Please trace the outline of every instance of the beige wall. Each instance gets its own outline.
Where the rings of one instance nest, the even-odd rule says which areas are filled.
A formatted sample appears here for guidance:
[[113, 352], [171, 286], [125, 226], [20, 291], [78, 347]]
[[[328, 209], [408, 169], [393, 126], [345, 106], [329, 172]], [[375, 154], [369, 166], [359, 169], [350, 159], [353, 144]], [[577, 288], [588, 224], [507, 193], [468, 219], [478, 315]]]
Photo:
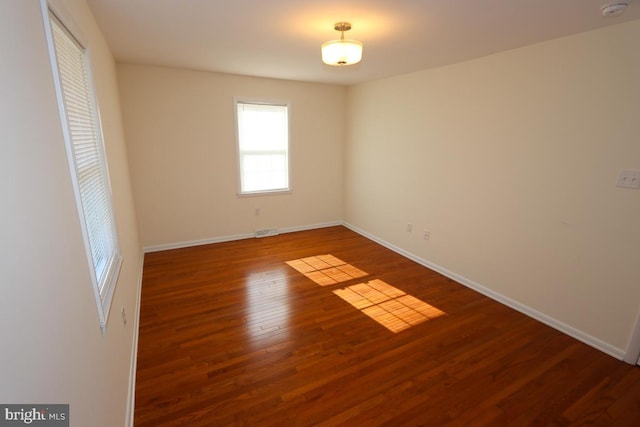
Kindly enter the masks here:
[[[346, 89], [342, 87], [166, 68], [123, 64], [117, 66], [124, 119], [142, 242], [145, 247], [180, 244], [209, 239], [213, 240], [252, 233], [259, 228], [295, 228], [340, 221], [342, 217], [342, 171], [344, 116]], [[290, 145], [292, 162], [291, 176], [293, 192], [289, 194], [251, 197], [238, 197], [235, 125], [233, 96], [278, 99], [291, 101]], [[260, 216], [255, 215], [255, 208], [260, 208]]]
[[[624, 350], [640, 303], [640, 265], [637, 261], [637, 243], [640, 239], [640, 192], [616, 188], [613, 183], [620, 168], [640, 168], [640, 55], [640, 25], [639, 21], [519, 49], [464, 63], [349, 88], [130, 65], [117, 66], [128, 144], [125, 148], [113, 58], [83, 0], [54, 0], [81, 31], [91, 47], [123, 261], [106, 335], [101, 336], [86, 262], [50, 70], [39, 0], [0, 1], [0, 34], [7, 43], [0, 43], [0, 119], [2, 219], [0, 226], [0, 340], [0, 403], [70, 403], [74, 425], [121, 426], [126, 418], [140, 270], [140, 247], [127, 160], [129, 154], [144, 246], [161, 245], [244, 234], [263, 227], [293, 228], [339, 221], [344, 217], [349, 223], [409, 253], [447, 269], [609, 346], [613, 353]], [[287, 99], [292, 102], [292, 195], [237, 198], [233, 96]], [[119, 318], [120, 306], [130, 314], [126, 327]], [[421, 239], [424, 228], [431, 232], [431, 241]], [[413, 234], [404, 231], [408, 222], [415, 224]]]
[[[640, 264], [638, 256], [640, 237], [640, 191], [616, 188], [615, 183], [619, 170], [640, 167], [640, 20], [445, 67], [414, 73], [351, 87], [348, 92], [346, 157], [345, 162], [345, 220], [352, 225], [408, 253], [455, 273], [495, 295], [579, 336], [613, 354], [623, 354], [640, 305]], [[423, 230], [431, 231], [431, 241], [423, 240]], [[415, 231], [407, 233], [406, 223], [412, 223]]]
[[[141, 271], [141, 248], [138, 238], [120, 114], [114, 62], [84, 0], [52, 1], [81, 32], [91, 48], [96, 89], [99, 99], [120, 244], [124, 260], [115, 292], [105, 337], [101, 332], [85, 254], [60, 122], [44, 31], [40, 2], [36, 0], [10, 0], [0, 2], [0, 91], [0, 142], [2, 149], [0, 160], [0, 192], [2, 199], [0, 230], [0, 403], [70, 403], [72, 425], [113, 427], [125, 424], [127, 409], [139, 279]], [[119, 312], [124, 306], [130, 321], [124, 326]]]

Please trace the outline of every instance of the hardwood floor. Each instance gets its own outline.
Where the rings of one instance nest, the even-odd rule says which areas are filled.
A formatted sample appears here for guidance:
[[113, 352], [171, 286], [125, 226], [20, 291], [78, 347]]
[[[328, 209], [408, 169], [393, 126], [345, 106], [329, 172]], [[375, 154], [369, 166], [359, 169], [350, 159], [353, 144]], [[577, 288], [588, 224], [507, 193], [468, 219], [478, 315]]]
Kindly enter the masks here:
[[[552, 425], [640, 426], [640, 368], [625, 364], [394, 253], [340, 226], [316, 230], [146, 254], [145, 258], [137, 367], [135, 426], [365, 426], [503, 426]], [[373, 280], [384, 287], [347, 289], [354, 306], [333, 292]], [[387, 328], [370, 316], [381, 311]], [[410, 296], [426, 305], [409, 307]], [[388, 327], [403, 325], [396, 334]], [[326, 254], [334, 258], [313, 258]]]

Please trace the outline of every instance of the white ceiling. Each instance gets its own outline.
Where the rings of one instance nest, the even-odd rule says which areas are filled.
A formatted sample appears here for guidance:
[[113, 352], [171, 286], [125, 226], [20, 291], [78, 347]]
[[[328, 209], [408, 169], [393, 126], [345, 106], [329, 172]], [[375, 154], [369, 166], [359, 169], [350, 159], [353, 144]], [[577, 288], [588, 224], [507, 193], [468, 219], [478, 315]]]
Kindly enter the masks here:
[[[255, 76], [348, 85], [462, 61], [555, 38], [640, 18], [640, 0], [629, 0], [629, 6], [623, 15], [616, 17], [602, 17], [600, 9], [608, 0], [87, 0], [118, 62], [161, 65]], [[320, 57], [320, 44], [340, 36], [332, 27], [338, 21], [351, 21], [353, 28], [345, 37], [360, 40], [365, 45], [361, 64], [347, 67], [333, 67], [322, 64]]]

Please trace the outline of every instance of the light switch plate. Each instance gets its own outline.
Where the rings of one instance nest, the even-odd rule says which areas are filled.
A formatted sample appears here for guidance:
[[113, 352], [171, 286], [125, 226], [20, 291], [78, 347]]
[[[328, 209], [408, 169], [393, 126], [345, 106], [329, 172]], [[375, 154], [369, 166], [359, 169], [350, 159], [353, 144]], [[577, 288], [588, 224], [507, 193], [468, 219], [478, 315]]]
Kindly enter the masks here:
[[633, 189], [640, 189], [640, 170], [623, 170], [619, 173], [616, 185], [617, 187]]

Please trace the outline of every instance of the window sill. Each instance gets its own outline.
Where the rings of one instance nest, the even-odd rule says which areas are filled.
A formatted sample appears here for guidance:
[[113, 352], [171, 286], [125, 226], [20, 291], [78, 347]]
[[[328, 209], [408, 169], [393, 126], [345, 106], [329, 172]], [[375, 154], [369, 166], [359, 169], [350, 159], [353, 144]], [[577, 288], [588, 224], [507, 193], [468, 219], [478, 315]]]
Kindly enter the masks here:
[[237, 193], [237, 197], [241, 198], [248, 197], [262, 196], [279, 195], [291, 194], [293, 190], [289, 189], [283, 189], [281, 190], [264, 190], [251, 192], [247, 192]]

